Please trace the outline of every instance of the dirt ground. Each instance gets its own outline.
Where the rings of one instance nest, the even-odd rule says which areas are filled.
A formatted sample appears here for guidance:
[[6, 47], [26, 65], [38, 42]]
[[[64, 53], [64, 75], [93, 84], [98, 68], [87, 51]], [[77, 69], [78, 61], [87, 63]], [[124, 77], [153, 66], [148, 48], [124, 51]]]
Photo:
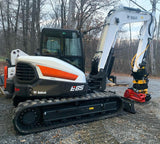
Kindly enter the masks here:
[[[150, 102], [143, 104], [135, 103], [135, 108], [137, 112], [136, 114], [132, 114], [126, 113], [117, 117], [110, 118], [98, 121], [93, 122], [74, 125], [69, 126], [38, 133], [36, 134], [31, 134], [23, 136], [17, 134], [14, 130], [12, 123], [12, 118], [14, 106], [13, 108], [11, 99], [7, 99], [3, 96], [0, 96], [0, 144], [51, 144], [94, 144], [117, 144], [121, 143], [126, 144], [159, 144], [160, 142], [160, 88], [159, 90], [160, 83], [160, 79], [150, 79], [149, 87], [149, 91], [152, 95], [152, 98]], [[132, 78], [128, 76], [117, 76], [118, 83], [128, 83], [131, 87]], [[107, 87], [107, 91], [108, 90], [116, 91], [117, 94], [122, 96], [127, 87]]]

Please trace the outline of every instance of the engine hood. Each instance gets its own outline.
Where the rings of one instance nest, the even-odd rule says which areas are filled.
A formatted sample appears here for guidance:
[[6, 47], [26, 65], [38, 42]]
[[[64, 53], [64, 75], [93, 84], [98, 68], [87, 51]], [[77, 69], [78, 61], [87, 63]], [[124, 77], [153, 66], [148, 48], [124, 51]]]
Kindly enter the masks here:
[[[85, 74], [79, 69], [68, 63], [64, 61], [57, 58], [52, 57], [38, 56], [22, 56], [18, 58], [17, 57], [16, 63], [22, 62], [32, 64], [30, 65], [35, 66], [38, 72], [39, 77], [43, 79], [46, 78], [44, 79], [49, 79], [53, 80], [51, 79], [61, 80], [72, 81], [84, 83], [86, 82]], [[47, 69], [52, 70], [52, 69], [64, 72], [67, 76], [67, 74], [72, 74], [77, 76], [78, 77], [74, 80], [71, 80], [60, 78], [57, 79], [57, 77], [51, 76], [44, 76], [44, 75], [41, 68], [43, 67], [43, 69]]]

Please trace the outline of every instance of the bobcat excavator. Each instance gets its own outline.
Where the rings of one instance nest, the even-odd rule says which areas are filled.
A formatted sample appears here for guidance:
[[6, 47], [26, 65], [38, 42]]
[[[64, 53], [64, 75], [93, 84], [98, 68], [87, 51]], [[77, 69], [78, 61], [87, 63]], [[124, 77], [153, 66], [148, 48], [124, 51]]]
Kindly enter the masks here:
[[104, 91], [106, 87], [106, 78], [109, 78], [111, 72], [114, 59], [114, 46], [118, 32], [124, 24], [136, 22], [144, 22], [142, 30], [142, 38], [139, 45], [137, 54], [133, 66], [133, 73], [137, 86], [139, 86], [139, 81], [145, 76], [145, 83], [147, 75], [139, 77], [141, 70], [144, 71], [144, 51], [149, 43], [149, 41], [153, 36], [153, 31], [154, 15], [146, 11], [142, 11], [139, 9], [130, 8], [121, 6], [112, 10], [108, 13], [98, 47], [96, 54], [93, 58], [91, 71], [88, 77], [86, 78], [84, 70], [84, 59], [81, 36], [79, 32], [74, 30], [54, 29], [50, 29], [46, 28], [42, 30], [40, 49], [40, 54], [37, 56], [30, 56], [18, 49], [11, 52], [11, 66], [5, 68], [4, 84], [7, 91], [11, 94], [13, 94], [13, 102], [16, 107], [13, 122], [16, 131], [20, 132], [21, 134], [25, 134], [42, 131], [67, 125], [72, 124], [91, 121], [118, 115], [124, 110], [135, 113], [133, 101], [116, 95], [116, 93]]

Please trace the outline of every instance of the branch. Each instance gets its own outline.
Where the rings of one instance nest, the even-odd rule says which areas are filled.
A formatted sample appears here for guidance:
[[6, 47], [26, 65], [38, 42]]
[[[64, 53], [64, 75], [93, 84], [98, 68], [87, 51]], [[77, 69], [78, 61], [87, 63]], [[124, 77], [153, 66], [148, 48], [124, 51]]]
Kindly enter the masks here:
[[84, 35], [93, 30], [101, 29], [101, 28], [105, 26], [105, 24], [99, 26], [93, 27], [88, 30], [83, 31], [83, 33]]

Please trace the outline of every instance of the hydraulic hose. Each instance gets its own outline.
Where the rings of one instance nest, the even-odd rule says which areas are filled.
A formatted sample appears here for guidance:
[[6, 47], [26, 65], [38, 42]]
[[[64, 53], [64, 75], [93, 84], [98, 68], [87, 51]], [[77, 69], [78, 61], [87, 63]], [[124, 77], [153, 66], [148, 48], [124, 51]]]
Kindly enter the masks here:
[[[138, 67], [137, 62], [140, 56], [147, 50], [150, 45], [151, 44], [148, 44], [145, 49], [146, 50], [142, 51], [137, 57], [137, 54], [134, 54], [136, 55], [132, 58], [131, 65], [133, 69], [133, 65], [134, 59], [135, 61], [135, 63], [138, 70]], [[135, 58], [136, 58], [137, 59], [135, 59]]]

